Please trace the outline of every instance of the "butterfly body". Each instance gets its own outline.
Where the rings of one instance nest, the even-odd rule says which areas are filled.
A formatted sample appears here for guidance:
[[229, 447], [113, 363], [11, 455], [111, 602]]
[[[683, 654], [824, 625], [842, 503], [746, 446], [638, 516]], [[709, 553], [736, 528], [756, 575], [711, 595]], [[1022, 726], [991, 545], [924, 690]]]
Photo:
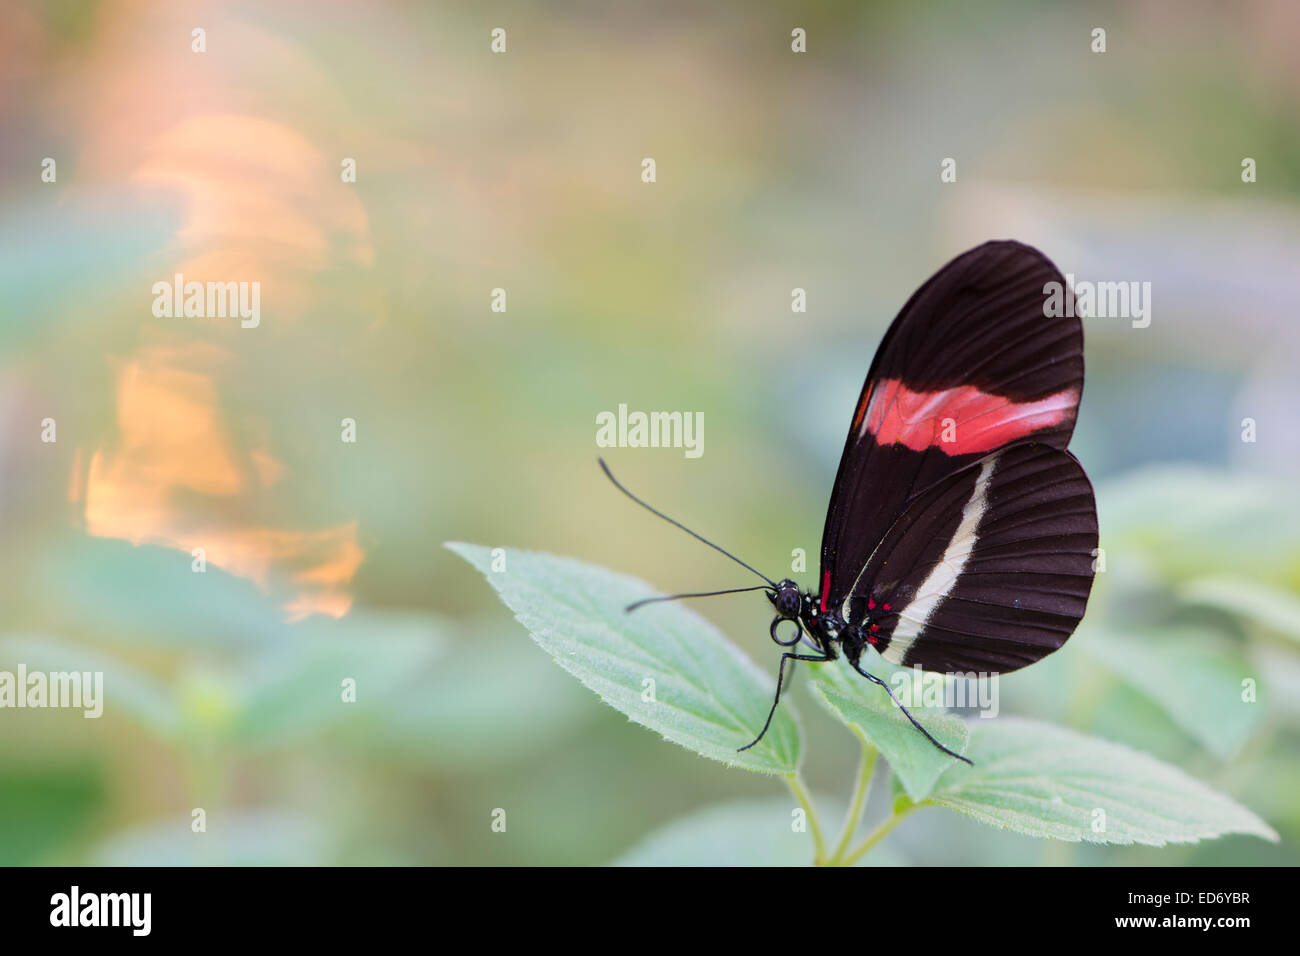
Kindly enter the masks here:
[[[858, 674], [883, 688], [898, 703], [886, 682], [861, 666], [860, 660], [867, 647], [880, 645], [883, 641], [878, 636], [881, 625], [875, 622], [870, 614], [859, 623], [846, 622], [835, 607], [825, 607], [819, 596], [807, 591], [800, 592], [797, 584], [788, 578], [775, 583], [768, 596], [777, 613], [769, 628], [773, 641], [783, 647], [790, 648], [806, 640], [817, 653], [797, 653], [791, 649], [782, 654], [778, 672], [778, 685], [772, 708], [762, 730], [751, 743], [738, 749], [744, 751], [758, 743], [766, 733], [779, 702], [786, 664], [798, 661], [824, 663], [838, 659], [841, 651]], [[968, 759], [950, 750], [934, 738], [900, 703], [900, 708], [909, 721], [937, 748], [957, 759], [970, 763]], [[796, 632], [793, 638], [786, 640], [779, 637], [779, 625], [789, 621], [796, 623]], [[893, 607], [885, 604], [880, 610], [887, 615]]]
[[[881, 608], [878, 617], [874, 608], [858, 622], [850, 623], [840, 616], [838, 609], [832, 607], [822, 610], [820, 595], [805, 590], [801, 592], [793, 581], [787, 579], [777, 583], [777, 590], [770, 597], [777, 614], [771, 625], [774, 640], [783, 646], [794, 646], [803, 637], [829, 660], [834, 660], [842, 653], [856, 669], [862, 655], [869, 647], [883, 652], [888, 642], [888, 637], [880, 637], [881, 623], [890, 613], [893, 607]], [[791, 621], [797, 622], [801, 628], [793, 640], [780, 640], [777, 635], [780, 624]]]
[[[847, 625], [834, 608], [822, 610], [819, 596], [807, 590], [801, 591], [796, 583], [788, 578], [777, 583], [769, 598], [777, 614], [770, 626], [775, 640], [784, 646], [792, 646], [800, 641], [799, 635], [806, 635], [810, 642], [833, 659], [836, 655], [835, 645], [841, 642], [846, 626], [857, 630], [857, 625]], [[799, 627], [793, 640], [786, 641], [778, 638], [777, 633], [781, 623], [795, 622]], [[856, 644], [857, 633], [847, 634], [846, 650], [848, 644]]]

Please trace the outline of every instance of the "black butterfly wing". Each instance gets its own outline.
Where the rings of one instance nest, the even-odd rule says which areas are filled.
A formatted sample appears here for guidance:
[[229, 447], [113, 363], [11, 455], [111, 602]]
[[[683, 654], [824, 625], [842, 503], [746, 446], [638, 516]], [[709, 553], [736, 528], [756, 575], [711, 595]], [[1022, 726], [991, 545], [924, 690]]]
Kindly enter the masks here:
[[1050, 282], [1067, 289], [1061, 273], [1042, 253], [1018, 242], [997, 241], [978, 246], [948, 263], [914, 294], [888, 329], [873, 361], [856, 408], [830, 500], [823, 537], [820, 582], [822, 609], [841, 605], [875, 547], [915, 494], [1000, 448], [1029, 439], [1063, 450], [1072, 434], [1083, 385], [1082, 327], [1078, 317], [1044, 316]]
[[1098, 535], [1093, 489], [1074, 456], [1045, 444], [1022, 443], [984, 457], [914, 498], [880, 541], [841, 608], [846, 621], [862, 625], [869, 643], [895, 664], [943, 672], [1004, 673], [1028, 665], [1063, 645], [1083, 615], [1092, 584]]

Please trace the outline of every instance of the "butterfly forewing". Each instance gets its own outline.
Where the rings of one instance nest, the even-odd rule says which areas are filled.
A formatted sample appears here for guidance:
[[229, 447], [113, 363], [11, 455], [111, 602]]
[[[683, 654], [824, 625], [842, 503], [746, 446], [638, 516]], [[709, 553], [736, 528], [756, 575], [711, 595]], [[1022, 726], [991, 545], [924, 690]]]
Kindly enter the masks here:
[[[821, 588], [823, 609], [842, 605], [876, 547], [915, 496], [954, 475], [950, 493], [959, 496], [964, 482], [973, 487], [979, 472], [970, 468], [997, 450], [1031, 439], [1049, 448], [1064, 449], [1072, 434], [1083, 383], [1082, 329], [1077, 316], [1046, 317], [1044, 305], [1051, 282], [1067, 288], [1059, 270], [1037, 250], [1014, 241], [989, 242], [951, 261], [913, 295], [889, 328], [877, 352], [855, 410], [829, 506], [823, 538]], [[960, 511], [944, 516], [955, 531]]]

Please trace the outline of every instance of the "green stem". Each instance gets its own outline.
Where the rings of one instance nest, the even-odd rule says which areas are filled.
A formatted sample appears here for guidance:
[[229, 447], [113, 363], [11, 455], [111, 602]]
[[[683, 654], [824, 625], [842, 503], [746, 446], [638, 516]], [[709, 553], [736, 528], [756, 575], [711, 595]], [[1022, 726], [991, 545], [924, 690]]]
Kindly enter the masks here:
[[870, 744], [862, 734], [857, 733], [861, 748], [859, 770], [852, 798], [846, 814], [839, 839], [829, 861], [833, 865], [842, 859], [859, 827], [869, 788], [878, 755], [878, 751]]
[[876, 827], [862, 842], [840, 861], [840, 865], [847, 866], [852, 866], [863, 856], [873, 848], [891, 832], [900, 823], [921, 805], [914, 804], [891, 816]]
[[814, 865], [825, 865], [825, 844], [821, 824], [814, 805], [806, 788], [797, 772], [786, 777], [787, 784], [805, 812], [813, 838], [815, 855]]

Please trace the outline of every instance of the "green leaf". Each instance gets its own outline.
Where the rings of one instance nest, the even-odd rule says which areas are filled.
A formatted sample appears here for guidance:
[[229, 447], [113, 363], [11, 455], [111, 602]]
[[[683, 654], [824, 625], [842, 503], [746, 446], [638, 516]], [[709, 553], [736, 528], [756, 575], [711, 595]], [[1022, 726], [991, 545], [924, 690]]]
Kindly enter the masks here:
[[1287, 649], [1266, 644], [1251, 647], [1251, 664], [1255, 672], [1265, 676], [1261, 698], [1270, 709], [1277, 709], [1288, 722], [1294, 722], [1300, 715], [1300, 656]]
[[126, 829], [105, 840], [91, 854], [90, 863], [97, 866], [308, 866], [329, 864], [337, 859], [335, 839], [321, 823], [293, 809], [270, 808], [238, 811], [213, 810], [206, 815], [206, 832], [194, 833], [190, 814], [185, 814]]
[[[342, 619], [305, 622], [275, 645], [245, 654], [235, 664], [203, 658], [188, 662], [175, 673], [163, 679], [107, 652], [55, 638], [0, 637], [0, 666], [8, 659], [26, 664], [29, 670], [103, 673], [103, 707], [106, 714], [124, 713], [158, 735], [178, 742], [188, 735], [225, 736], [252, 750], [286, 745], [368, 712], [378, 712], [400, 690], [422, 691], [419, 683], [430, 675], [439, 647], [438, 624], [428, 616], [356, 611]], [[357, 703], [344, 703], [340, 690], [343, 678], [356, 680]]]
[[[885, 691], [854, 672], [846, 661], [840, 659], [826, 664], [814, 665], [814, 688], [831, 713], [876, 747], [885, 758], [912, 801], [920, 801], [929, 793], [942, 773], [957, 761], [937, 749], [911, 724]], [[955, 752], [963, 753], [967, 744], [968, 730], [965, 721], [942, 710], [909, 705], [909, 710], [935, 738]], [[887, 676], [896, 691], [897, 685]]]
[[52, 622], [65, 630], [82, 629], [112, 641], [130, 646], [153, 646], [193, 653], [195, 649], [236, 650], [271, 644], [292, 632], [281, 609], [251, 581], [236, 577], [210, 565], [204, 574], [191, 571], [192, 556], [186, 551], [109, 539], [82, 538], [44, 554], [37, 568], [39, 585], [58, 599]]
[[1172, 766], [1127, 747], [1040, 722], [1007, 718], [977, 723], [972, 730], [969, 754], [976, 766], [957, 765], [947, 771], [925, 803], [950, 808], [989, 824], [1032, 836], [1065, 841], [1162, 846], [1171, 843], [1189, 843], [1236, 833], [1258, 836], [1276, 842], [1279, 835], [1255, 814]]
[[1179, 597], [1187, 603], [1220, 610], [1234, 617], [1246, 620], [1300, 643], [1300, 598], [1292, 593], [1244, 576], [1224, 574], [1195, 578], [1179, 589]]
[[[530, 651], [518, 653], [518, 635], [511, 629], [510, 644], [462, 622], [456, 633], [469, 639], [458, 642], [455, 652], [444, 655], [416, 686], [383, 697], [378, 706], [380, 719], [367, 733], [368, 746], [388, 748], [437, 766], [441, 770], [479, 771], [521, 760], [559, 742], [583, 722], [606, 714], [597, 701], [575, 692], [570, 678], [544, 655]], [[493, 621], [492, 629], [500, 631], [500, 620]]]
[[[440, 625], [426, 615], [355, 610], [342, 619], [315, 622], [309, 632], [288, 635], [281, 643], [260, 653], [249, 655], [243, 664], [238, 697], [231, 702], [237, 707], [231, 730], [238, 743], [253, 749], [286, 745], [380, 708], [396, 694], [406, 690], [423, 691], [441, 648]], [[355, 680], [356, 703], [345, 703], [342, 698], [342, 680]]]
[[[701, 809], [671, 822], [647, 835], [613, 863], [617, 866], [810, 866], [815, 856], [811, 833], [794, 831], [792, 812], [800, 805], [791, 797], [786, 800], [750, 800], [726, 802]], [[858, 865], [887, 866], [904, 865], [905, 861], [896, 853], [886, 848], [877, 848], [861, 860]], [[843, 808], [824, 816], [823, 822], [837, 822]], [[818, 799], [817, 806], [830, 806], [832, 802]]]
[[106, 794], [105, 773], [96, 763], [89, 766], [59, 764], [44, 766], [0, 761], [0, 866], [37, 865], [59, 861], [57, 855], [62, 847], [78, 843], [93, 823], [97, 809], [102, 806]]
[[1094, 631], [1082, 645], [1119, 678], [1156, 703], [1185, 731], [1222, 760], [1233, 756], [1259, 722], [1263, 705], [1242, 700], [1243, 681], [1252, 674], [1249, 667], [1217, 632], [1186, 627], [1135, 631], [1122, 638]]
[[[173, 737], [181, 726], [181, 716], [170, 688], [157, 677], [127, 661], [95, 648], [53, 637], [24, 637], [0, 638], [0, 663], [9, 659], [24, 663], [29, 671], [56, 671], [102, 673], [103, 680], [101, 705], [105, 714], [125, 713], [153, 732], [164, 737]], [[82, 711], [69, 711], [82, 720]]]
[[612, 706], [671, 741], [724, 764], [758, 772], [790, 774], [797, 769], [800, 752], [800, 733], [785, 704], [779, 709], [765, 738], [755, 747], [738, 753], [761, 729], [771, 705], [775, 682], [699, 615], [681, 604], [654, 604], [628, 615], [624, 606], [653, 593], [646, 583], [571, 559], [513, 549], [505, 554], [506, 570], [492, 571], [492, 551], [481, 546], [449, 542], [446, 546], [481, 571], [537, 643], [563, 667]]
[[1132, 564], [1131, 554], [1140, 554], [1165, 581], [1182, 581], [1216, 570], [1276, 580], [1294, 572], [1295, 541], [1300, 538], [1300, 509], [1285, 482], [1272, 478], [1184, 465], [1158, 465], [1144, 468], [1101, 485], [1097, 495], [1099, 516], [1113, 570]]

